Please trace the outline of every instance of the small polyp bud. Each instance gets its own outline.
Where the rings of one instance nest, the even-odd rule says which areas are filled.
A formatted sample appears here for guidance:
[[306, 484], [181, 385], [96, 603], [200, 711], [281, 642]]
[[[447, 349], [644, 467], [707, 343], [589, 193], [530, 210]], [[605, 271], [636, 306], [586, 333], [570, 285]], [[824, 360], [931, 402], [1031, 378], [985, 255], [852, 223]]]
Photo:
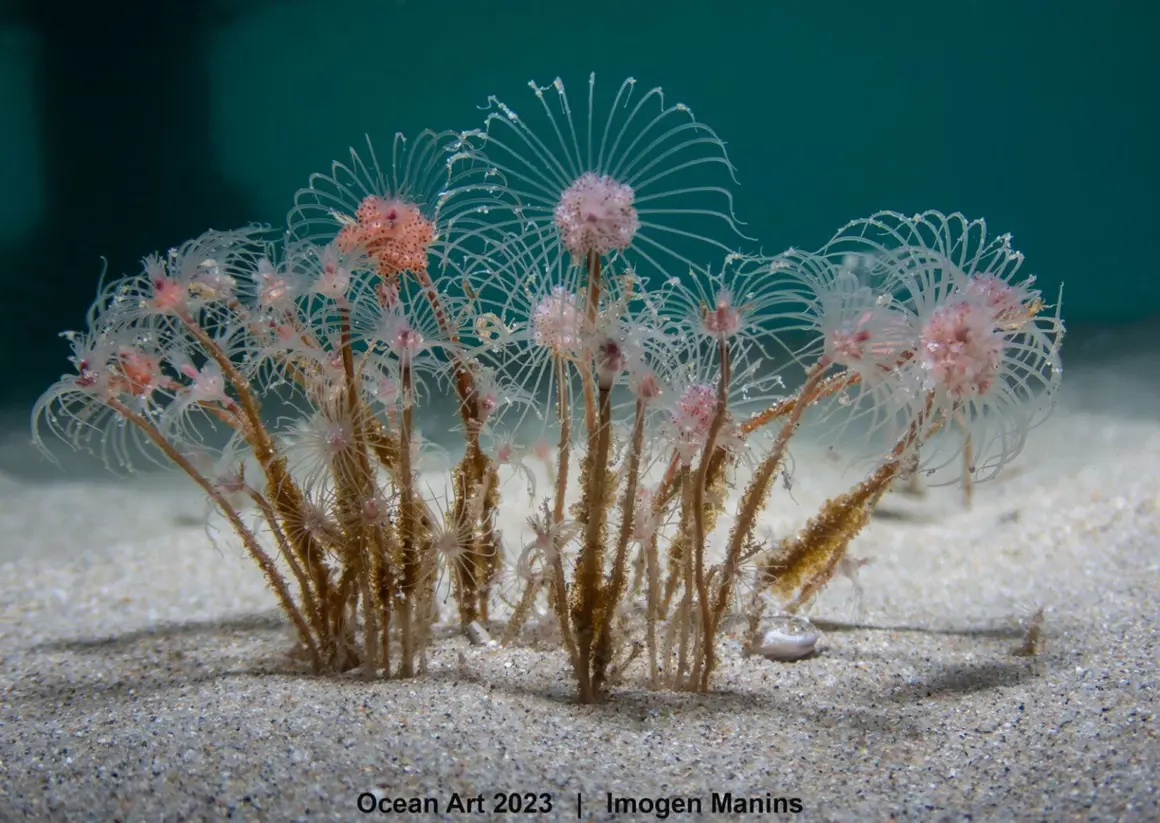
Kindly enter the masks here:
[[637, 376], [635, 380], [634, 391], [639, 400], [650, 400], [658, 397], [662, 394], [662, 390], [656, 376], [651, 370]]
[[376, 286], [376, 296], [380, 305], [384, 308], [388, 309], [392, 309], [399, 305], [399, 286], [396, 278], [389, 278], [380, 281]]
[[334, 299], [338, 299], [345, 296], [351, 281], [351, 272], [341, 261], [335, 247], [332, 243], [324, 249], [321, 256], [321, 271], [313, 289], [320, 295]]
[[714, 305], [710, 308], [704, 308], [702, 316], [702, 325], [705, 331], [718, 338], [726, 338], [737, 334], [741, 327], [741, 314], [733, 305], [732, 294], [727, 290], [723, 290], [718, 294]]
[[381, 376], [373, 385], [373, 394], [379, 401], [386, 405], [391, 405], [397, 402], [399, 393], [397, 384], [394, 380], [386, 376]]
[[544, 462], [550, 462], [552, 455], [552, 446], [547, 440], [541, 439], [535, 442], [532, 447], [532, 454], [538, 459]]
[[609, 388], [615, 381], [617, 377], [625, 368], [627, 359], [622, 346], [616, 339], [606, 338], [597, 346], [596, 359], [596, 365], [599, 384], [601, 388]]
[[378, 499], [373, 497], [365, 500], [362, 505], [362, 517], [365, 523], [375, 523], [380, 522], [383, 518], [383, 513], [382, 508]]
[[485, 421], [497, 409], [499, 404], [496, 395], [492, 392], [486, 392], [478, 396], [477, 404], [478, 416], [480, 422]]
[[153, 297], [149, 302], [151, 309], [164, 314], [176, 314], [185, 310], [188, 298], [188, 290], [183, 288], [175, 280], [159, 274], [154, 274], [151, 281], [153, 292]]
[[267, 258], [263, 257], [258, 262], [257, 271], [258, 287], [258, 303], [264, 307], [271, 307], [277, 305], [288, 296], [289, 285], [286, 279], [278, 274], [273, 265]]
[[240, 493], [245, 490], [246, 486], [243, 467], [231, 467], [219, 474], [215, 479], [213, 484], [216, 489], [224, 494], [231, 495]]

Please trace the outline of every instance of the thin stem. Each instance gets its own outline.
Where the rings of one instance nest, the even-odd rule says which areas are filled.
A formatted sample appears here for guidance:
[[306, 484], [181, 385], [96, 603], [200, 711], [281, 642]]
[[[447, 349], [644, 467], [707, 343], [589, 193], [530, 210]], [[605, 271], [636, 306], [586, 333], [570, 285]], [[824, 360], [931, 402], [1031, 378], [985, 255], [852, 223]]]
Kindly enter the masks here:
[[553, 601], [564, 644], [579, 680], [581, 664], [571, 627], [567, 604], [568, 596], [563, 564], [563, 528], [571, 438], [571, 413], [567, 381], [567, 366], [563, 360], [556, 359], [557, 415], [560, 427], [557, 462], [555, 495], [551, 535], [552, 548], [550, 561], [553, 589]]
[[[272, 439], [262, 424], [259, 405], [253, 396], [249, 382], [237, 369], [230, 358], [211, 336], [188, 314], [181, 314], [179, 319], [205, 352], [221, 369], [236, 394], [245, 422], [242, 432], [267, 478], [267, 489], [281, 518], [293, 522], [306, 522], [305, 498], [288, 471], [285, 459], [277, 453]], [[330, 613], [333, 597], [329, 571], [324, 562], [322, 549], [307, 531], [301, 531], [294, 539], [295, 549], [309, 568], [319, 596], [319, 603], [329, 623], [335, 618]]]
[[371, 575], [371, 548], [367, 525], [361, 516], [361, 507], [374, 495], [374, 482], [359, 393], [359, 384], [354, 365], [349, 304], [343, 299], [337, 303], [340, 320], [340, 346], [345, 382], [347, 411], [351, 418], [356, 465], [353, 472], [335, 472], [335, 479], [340, 495], [350, 502], [348, 515], [348, 531], [357, 537], [348, 552], [359, 571], [359, 586], [363, 607], [364, 674], [368, 679], [374, 675], [380, 644], [378, 637], [378, 620], [370, 584]]
[[726, 419], [731, 368], [728, 341], [723, 337], [719, 340], [720, 370], [715, 411], [701, 456], [693, 489], [693, 536], [694, 568], [704, 647], [704, 664], [701, 669], [701, 690], [708, 691], [708, 673], [713, 663], [714, 644], [708, 591], [705, 580], [704, 558], [706, 537], [705, 518], [705, 499], [710, 460], [716, 447], [716, 442]]
[[253, 488], [247, 488], [249, 496], [258, 506], [274, 536], [282, 555], [298, 582], [305, 609], [316, 632], [321, 637], [326, 635], [324, 614], [311, 587], [311, 582], [293, 550], [277, 518], [277, 513], [267, 498]]
[[683, 473], [682, 492], [682, 530], [679, 536], [683, 544], [683, 553], [681, 557], [681, 567], [684, 588], [681, 602], [678, 608], [680, 633], [677, 668], [673, 680], [673, 685], [678, 688], [682, 688], [687, 670], [690, 632], [690, 624], [692, 620], [692, 605], [695, 575], [693, 566], [694, 556], [690, 542], [691, 536], [688, 532], [692, 519], [694, 476], [690, 470]]
[[578, 593], [572, 613], [576, 633], [577, 647], [581, 660], [580, 700], [585, 703], [594, 702], [597, 694], [591, 674], [592, 652], [597, 626], [602, 614], [606, 621], [609, 617], [600, 584], [604, 553], [604, 533], [607, 515], [605, 503], [611, 422], [611, 385], [599, 387], [599, 426], [589, 437], [589, 484], [586, 496], [588, 503], [585, 525], [585, 537], [580, 556], [576, 583]]
[[[760, 465], [742, 497], [739, 511], [729, 543], [722, 580], [718, 588], [713, 617], [715, 629], [728, 603], [734, 579], [741, 563], [742, 548], [754, 529], [757, 516], [763, 505], [774, 477], [783, 460], [788, 443], [797, 429], [805, 410], [816, 398], [815, 394], [827, 367], [822, 363], [817, 363], [811, 368], [769, 453]], [[711, 672], [706, 671], [706, 681]]]
[[603, 608], [603, 619], [599, 628], [596, 646], [593, 687], [596, 693], [601, 692], [612, 653], [612, 631], [619, 601], [625, 587], [628, 546], [634, 526], [635, 500], [638, 483], [644, 432], [645, 412], [645, 399], [637, 399], [634, 424], [626, 470], [626, 483], [621, 505], [620, 527], [611, 578], [605, 588]]
[[659, 529], [654, 528], [645, 545], [645, 558], [647, 585], [646, 610], [646, 640], [649, 656], [649, 676], [650, 688], [655, 689], [659, 688], [659, 668], [657, 656], [657, 647], [656, 626], [660, 610], [660, 575], [657, 539]]
[[252, 531], [246, 526], [240, 515], [215, 485], [206, 478], [181, 454], [172, 446], [152, 423], [113, 397], [104, 401], [116, 412], [143, 431], [150, 440], [175, 464], [194, 480], [220, 509], [242, 540], [247, 550], [260, 567], [283, 608], [294, 624], [303, 643], [307, 648], [315, 671], [321, 671], [322, 663], [316, 643], [304, 618], [294, 601], [285, 582], [274, 561], [261, 547]]
[[[587, 295], [585, 302], [584, 330], [589, 333], [595, 328], [598, 315], [598, 307], [601, 290], [601, 259], [598, 253], [590, 251], [586, 259]], [[585, 358], [585, 363], [581, 370], [582, 384], [585, 402], [586, 426], [588, 432], [593, 432], [597, 424], [596, 419], [597, 414], [594, 379], [590, 365], [590, 358]]]
[[413, 390], [410, 363], [403, 362], [401, 372], [401, 378], [403, 397], [398, 454], [399, 458], [400, 535], [403, 555], [402, 596], [399, 606], [399, 618], [402, 647], [402, 659], [400, 665], [400, 677], [410, 677], [414, 675], [414, 646], [413, 623], [414, 594], [420, 570], [415, 529], [415, 498], [411, 460], [411, 451], [413, 416]]
[[[741, 433], [747, 435], [773, 421], [790, 413], [801, 401], [801, 391], [772, 405], [768, 408], [751, 416], [740, 425]], [[826, 380], [817, 390], [811, 402], [815, 402], [859, 383], [862, 377], [856, 372], [847, 370], [834, 375]]]

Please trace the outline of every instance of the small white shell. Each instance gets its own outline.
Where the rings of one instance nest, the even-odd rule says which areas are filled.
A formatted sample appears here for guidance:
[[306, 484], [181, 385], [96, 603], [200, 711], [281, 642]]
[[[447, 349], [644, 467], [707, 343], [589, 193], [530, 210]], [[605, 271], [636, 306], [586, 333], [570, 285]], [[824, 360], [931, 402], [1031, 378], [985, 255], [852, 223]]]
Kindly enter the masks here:
[[820, 633], [807, 618], [789, 615], [782, 615], [774, 618], [756, 651], [770, 660], [789, 661], [799, 659], [813, 653]]

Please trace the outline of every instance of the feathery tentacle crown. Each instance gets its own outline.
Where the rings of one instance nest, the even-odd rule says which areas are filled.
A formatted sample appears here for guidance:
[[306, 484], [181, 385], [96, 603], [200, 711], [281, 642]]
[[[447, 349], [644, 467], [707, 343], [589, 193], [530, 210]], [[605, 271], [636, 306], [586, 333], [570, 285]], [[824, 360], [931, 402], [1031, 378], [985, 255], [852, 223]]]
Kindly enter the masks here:
[[529, 83], [540, 106], [529, 119], [493, 96], [485, 131], [465, 143], [465, 154], [486, 169], [486, 179], [466, 189], [485, 189], [496, 197], [498, 207], [511, 215], [498, 226], [508, 233], [550, 229], [564, 248], [579, 261], [589, 254], [608, 255], [632, 250], [635, 257], [665, 275], [705, 266], [706, 248], [729, 252], [741, 236], [733, 210], [733, 169], [722, 142], [709, 127], [697, 121], [685, 104], [668, 104], [658, 87], [637, 96], [636, 79], [625, 80], [606, 109], [598, 103], [594, 73], [589, 78], [586, 106], [577, 113], [559, 77], [547, 87]]
[[954, 461], [968, 447], [975, 479], [991, 477], [1020, 452], [1028, 430], [1043, 420], [1053, 404], [1060, 379], [1059, 348], [1062, 326], [1058, 315], [1043, 315], [1044, 304], [1032, 278], [1018, 279], [1023, 256], [1012, 248], [1009, 234], [989, 238], [984, 221], [930, 211], [911, 217], [887, 211], [847, 224], [817, 253], [790, 250], [774, 259], [770, 271], [786, 283], [779, 296], [787, 337], [797, 330], [813, 334], [795, 353], [797, 360], [842, 368], [857, 378], [839, 400], [856, 412], [842, 416], [842, 425], [869, 420], [872, 433], [884, 430], [893, 438], [917, 419], [931, 432], [920, 463], [930, 474]]
[[312, 174], [308, 187], [299, 191], [289, 221], [292, 238], [326, 244], [333, 242], [340, 253], [359, 251], [366, 255], [383, 278], [394, 278], [406, 272], [425, 275], [434, 246], [446, 239], [445, 193], [455, 179], [451, 151], [460, 138], [452, 132], [439, 133], [427, 130], [410, 140], [398, 133], [392, 142], [389, 163], [382, 164], [368, 136], [365, 158], [352, 148], [349, 163], [334, 162], [330, 174]]

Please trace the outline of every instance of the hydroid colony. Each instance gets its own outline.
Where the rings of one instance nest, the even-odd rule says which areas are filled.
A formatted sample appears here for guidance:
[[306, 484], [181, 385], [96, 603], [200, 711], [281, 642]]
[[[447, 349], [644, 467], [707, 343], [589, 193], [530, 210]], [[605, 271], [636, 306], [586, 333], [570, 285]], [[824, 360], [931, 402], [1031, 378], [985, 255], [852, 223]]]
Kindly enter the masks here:
[[[482, 130], [397, 136], [384, 157], [369, 146], [299, 191], [286, 228], [211, 232], [146, 262], [141, 274], [104, 285], [81, 332], [69, 333], [74, 370], [45, 393], [32, 412], [35, 441], [50, 433], [122, 470], [150, 461], [180, 467], [201, 487], [267, 577], [316, 671], [409, 677], [421, 671], [431, 627], [450, 594], [462, 626], [489, 621], [501, 602], [505, 641], [516, 640], [531, 622], [551, 624], [572, 666], [581, 701], [597, 701], [634, 664], [653, 688], [710, 689], [723, 623], [741, 609], [753, 644], [767, 609], [796, 612], [831, 578], [875, 504], [900, 475], [952, 466], [963, 482], [991, 477], [1020, 452], [1028, 431], [1050, 411], [1060, 380], [1058, 311], [1047, 313], [1007, 236], [989, 236], [983, 221], [930, 212], [910, 217], [886, 212], [847, 224], [818, 252], [753, 253], [732, 208], [733, 170], [721, 140], [685, 107], [627, 81], [603, 104], [592, 79], [577, 111], [560, 81], [533, 89], [530, 120], [493, 97]], [[864, 479], [823, 506], [798, 533], [776, 543], [757, 535], [758, 518], [787, 467], [787, 448], [806, 415], [828, 423], [835, 436], [857, 431], [869, 460]], [[417, 415], [453, 397], [462, 443], [443, 494], [419, 468], [431, 447], [418, 433]], [[496, 513], [506, 506], [529, 515], [524, 540], [501, 534]], [[262, 408], [275, 403], [297, 409], [291, 419]]]

